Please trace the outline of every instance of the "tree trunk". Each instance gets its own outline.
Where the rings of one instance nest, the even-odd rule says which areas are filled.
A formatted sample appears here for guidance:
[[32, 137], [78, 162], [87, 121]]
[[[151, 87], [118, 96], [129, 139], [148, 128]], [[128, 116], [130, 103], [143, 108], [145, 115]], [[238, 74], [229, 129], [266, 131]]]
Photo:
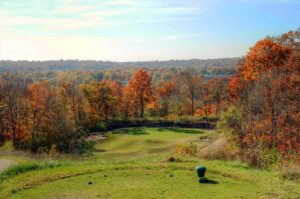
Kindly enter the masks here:
[[143, 118], [144, 116], [144, 102], [142, 94], [140, 97], [140, 117]]
[[192, 108], [191, 112], [192, 110], [192, 115], [194, 115], [194, 96], [192, 94], [191, 101], [192, 104], [191, 105], [192, 107], [190, 108]]
[[36, 153], [36, 134], [34, 129], [32, 133], [31, 146], [31, 153]]
[[276, 120], [275, 109], [272, 105], [271, 114], [271, 129], [272, 141], [272, 145], [276, 145], [275, 141], [276, 143], [276, 129], [277, 131], [276, 127], [277, 125]]

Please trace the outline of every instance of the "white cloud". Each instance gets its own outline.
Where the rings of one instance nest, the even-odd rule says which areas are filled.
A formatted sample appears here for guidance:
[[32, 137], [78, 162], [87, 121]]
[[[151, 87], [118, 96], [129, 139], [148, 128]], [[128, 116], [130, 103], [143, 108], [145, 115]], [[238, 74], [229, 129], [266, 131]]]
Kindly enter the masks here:
[[[37, 36], [23, 35], [12, 32], [6, 32], [1, 34], [0, 41], [0, 60], [5, 59], [32, 60], [65, 59], [75, 59], [118, 60], [136, 59], [141, 57], [145, 57], [147, 53], [143, 52], [138, 53], [133, 49], [128, 47], [128, 44], [141, 44], [147, 42], [147, 40], [143, 38], [121, 38], [99, 37], [68, 36], [57, 37], [43, 36]], [[142, 56], [141, 53], [146, 53]]]
[[2, 18], [1, 23], [2, 27], [7, 27], [23, 25], [38, 25], [42, 27], [44, 29], [60, 30], [71, 29], [75, 29], [79, 28], [90, 27], [99, 23], [101, 22], [98, 20], [86, 20], [79, 18], [40, 18], [21, 16], [8, 16], [4, 18]]
[[188, 1], [179, 5], [166, 5], [157, 0], [150, 1], [144, 0], [145, 1], [131, 0], [114, 0], [110, 1], [86, 1], [84, 4], [80, 1], [64, 1], [68, 3], [59, 4], [51, 10], [45, 11], [42, 15], [35, 16], [13, 15], [6, 12], [5, 14], [0, 12], [1, 18], [1, 24], [2, 28], [8, 28], [14, 26], [15, 29], [19, 26], [31, 28], [30, 25], [34, 25], [36, 29], [45, 30], [74, 30], [84, 28], [110, 26], [122, 25], [138, 23], [159, 23], [167, 21], [174, 20], [174, 18], [183, 20], [180, 15], [187, 15], [201, 13], [205, 10], [202, 3], [191, 3], [192, 1]]
[[105, 1], [106, 6], [107, 5], [118, 6], [130, 6], [138, 4], [136, 3], [140, 3], [143, 1], [137, 0], [111, 0], [109, 1]]
[[61, 6], [51, 12], [51, 13], [56, 14], [71, 14], [85, 12], [92, 10], [93, 10], [94, 6], [89, 4], [85, 5], [73, 5]]
[[[97, 60], [124, 61], [166, 60], [173, 59], [207, 58], [216, 58], [220, 56], [229, 57], [240, 56], [246, 48], [240, 45], [233, 45], [228, 42], [221, 45], [217, 42], [208, 42], [204, 40], [196, 45], [190, 42], [186, 45], [181, 45], [180, 42], [172, 42], [172, 44], [166, 44], [163, 39], [153, 41], [137, 37], [123, 38], [83, 36], [62, 36], [58, 37], [31, 35], [26, 35], [14, 32], [2, 32], [0, 36], [0, 60], [46, 60], [69, 59], [79, 59], [84, 60], [88, 59]], [[184, 38], [184, 36], [176, 35], [170, 35], [164, 39], [179, 39]]]
[[[163, 32], [157, 32], [154, 36], [145, 32], [141, 37], [132, 37], [121, 34], [117, 32], [115, 35], [119, 34], [119, 38], [107, 37], [95, 37], [93, 27], [105, 27], [109, 31], [103, 34], [109, 34], [115, 29], [111, 26], [118, 26], [122, 25], [121, 29], [129, 26], [139, 28], [151, 23], [161, 23], [179, 20], [186, 20], [188, 16], [203, 12], [205, 10], [200, 1], [186, 1], [173, 4], [173, 3], [157, 0], [112, 0], [107, 1], [65, 0], [65, 4], [52, 5], [50, 9], [42, 13], [40, 8], [35, 8], [35, 14], [25, 16], [23, 12], [10, 12], [7, 10], [0, 13], [0, 23], [1, 27], [0, 36], [0, 59], [25, 59], [34, 60], [57, 59], [95, 59], [118, 60], [145, 60], [151, 57], [158, 59], [166, 59], [171, 47], [163, 45], [169, 41], [182, 40], [196, 35], [175, 35], [177, 34], [162, 37]], [[80, 36], [80, 30], [91, 28], [90, 30], [85, 32], [86, 36]], [[46, 36], [45, 33], [51, 33], [49, 35], [56, 35], [54, 36]], [[67, 32], [63, 32], [63, 30], [73, 30]], [[42, 5], [43, 9], [48, 6]], [[114, 30], [121, 30], [117, 28]], [[170, 51], [176, 50], [175, 48]]]
[[161, 8], [157, 9], [158, 12], [164, 14], [190, 14], [201, 13], [206, 10], [204, 8], [196, 7], [180, 6], [181, 7], [177, 6], [178, 7], [171, 7]]

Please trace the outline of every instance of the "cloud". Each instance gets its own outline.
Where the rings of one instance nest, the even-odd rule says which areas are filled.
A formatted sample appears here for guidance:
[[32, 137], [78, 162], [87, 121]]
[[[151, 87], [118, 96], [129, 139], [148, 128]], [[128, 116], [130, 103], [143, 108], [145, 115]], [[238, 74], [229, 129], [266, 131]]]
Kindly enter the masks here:
[[65, 1], [65, 3], [56, 4], [52, 4], [51, 8], [42, 13], [31, 15], [18, 14], [14, 12], [11, 13], [6, 10], [6, 12], [1, 13], [1, 24], [3, 28], [8, 28], [12, 27], [15, 29], [19, 27], [23, 29], [27, 27], [28, 29], [32, 28], [43, 31], [48, 30], [78, 30], [83, 28], [104, 27], [143, 23], [160, 23], [168, 21], [181, 20], [186, 20], [183, 16], [189, 16], [201, 13], [205, 11], [204, 6], [200, 3], [194, 3], [194, 1], [187, 1], [187, 3], [175, 4], [165, 4], [160, 1], [155, 0], [151, 1], [143, 0], [138, 1], [136, 0], [113, 0], [111, 1], [87, 1], [83, 3], [80, 1]]
[[38, 36], [24, 35], [12, 32], [6, 32], [1, 34], [0, 45], [0, 59], [27, 60], [34, 60], [65, 59], [79, 59], [112, 60], [122, 60], [135, 59], [143, 53], [144, 58], [147, 53], [143, 52], [138, 53], [131, 47], [131, 44], [139, 44], [146, 43], [147, 39], [134, 37], [128, 38], [100, 37], [69, 36], [54, 37], [48, 36]]
[[95, 20], [87, 20], [80, 18], [56, 18], [48, 17], [38, 18], [34, 17], [18, 16], [7, 16], [1, 20], [1, 25], [5, 27], [20, 26], [20, 25], [29, 27], [38, 25], [39, 26], [44, 29], [53, 30], [66, 30], [90, 27], [98, 24], [102, 22], [99, 19]]
[[89, 5], [73, 5], [61, 6], [49, 13], [58, 14], [69, 14], [80, 13], [90, 11], [94, 9], [94, 7], [95, 6], [87, 4]]
[[130, 6], [138, 4], [136, 3], [140, 3], [143, 1], [139, 0], [111, 0], [109, 1], [105, 1], [106, 6], [107, 5], [118, 6]]
[[[58, 59], [62, 58], [67, 59], [95, 59], [118, 60], [144, 60], [150, 57], [157, 59], [163, 59], [168, 56], [168, 47], [163, 45], [169, 41], [176, 41], [195, 36], [186, 34], [172, 34], [165, 36], [160, 36], [165, 34], [160, 27], [156, 29], [153, 25], [157, 23], [160, 26], [167, 23], [182, 23], [205, 11], [205, 6], [202, 5], [201, 1], [190, 1], [168, 0], [164, 1], [156, 0], [68, 0], [58, 0], [56, 1], [44, 1], [35, 7], [28, 6], [24, 1], [20, 1], [17, 9], [12, 3], [6, 3], [5, 9], [0, 11], [0, 23], [1, 27], [0, 48], [0, 59], [29, 59], [33, 60]], [[100, 35], [116, 35], [109, 37], [97, 36], [93, 33]], [[155, 28], [147, 32], [141, 32], [151, 27]], [[150, 32], [156, 30], [155, 34]], [[25, 13], [22, 11], [28, 9]]]

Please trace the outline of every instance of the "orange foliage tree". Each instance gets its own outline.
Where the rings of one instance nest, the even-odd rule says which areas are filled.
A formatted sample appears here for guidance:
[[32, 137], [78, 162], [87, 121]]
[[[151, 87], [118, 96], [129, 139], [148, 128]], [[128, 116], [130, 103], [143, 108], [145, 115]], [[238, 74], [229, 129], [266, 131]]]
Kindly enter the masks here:
[[170, 101], [171, 96], [173, 96], [175, 92], [175, 87], [174, 80], [169, 80], [171, 81], [165, 81], [158, 89], [158, 98], [160, 102], [160, 110], [161, 114], [160, 115], [164, 116], [168, 115], [169, 111]]
[[290, 32], [288, 36], [284, 35], [279, 38], [266, 38], [258, 42], [250, 50], [244, 59], [240, 64], [238, 74], [232, 78], [228, 86], [228, 90], [233, 100], [243, 109], [245, 122], [244, 130], [240, 134], [244, 135], [243, 139], [247, 147], [257, 147], [259, 143], [263, 142], [264, 146], [269, 148], [276, 147], [281, 153], [286, 154], [296, 153], [300, 156], [300, 138], [299, 134], [300, 124], [300, 99], [299, 95], [300, 91], [300, 71], [299, 36], [299, 32]]
[[123, 97], [122, 86], [119, 82], [115, 81], [107, 80], [97, 82], [93, 81], [87, 84], [84, 84], [82, 87], [83, 92], [89, 103], [89, 106], [88, 111], [90, 114], [91, 119], [96, 123], [100, 121], [102, 119], [107, 119], [110, 117], [115, 117], [122, 109], [122, 99]]
[[47, 131], [47, 128], [52, 124], [50, 123], [49, 122], [49, 117], [51, 113], [51, 109], [53, 109], [55, 104], [53, 101], [54, 99], [54, 93], [50, 90], [49, 85], [47, 81], [42, 81], [39, 83], [34, 83], [30, 85], [28, 89], [29, 93], [28, 97], [30, 102], [31, 108], [30, 122], [31, 136], [31, 152], [36, 153], [38, 149], [38, 137], [40, 136], [44, 136], [48, 138], [49, 139], [53, 139], [55, 135], [52, 134], [55, 132]]
[[133, 114], [133, 115], [137, 115], [139, 111], [139, 117], [143, 118], [144, 116], [144, 110], [146, 103], [147, 103], [151, 100], [152, 96], [152, 89], [151, 76], [145, 71], [141, 69], [140, 69], [135, 72], [135, 73], [132, 79], [129, 81], [127, 87], [126, 85], [125, 91], [126, 99], [128, 104], [129, 112]]

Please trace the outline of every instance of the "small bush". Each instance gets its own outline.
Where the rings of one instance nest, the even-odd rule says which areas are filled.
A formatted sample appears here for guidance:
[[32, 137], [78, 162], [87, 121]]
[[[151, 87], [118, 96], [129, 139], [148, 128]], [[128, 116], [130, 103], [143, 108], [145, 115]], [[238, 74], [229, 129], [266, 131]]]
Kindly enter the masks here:
[[193, 143], [188, 143], [190, 144], [185, 143], [187, 144], [182, 144], [175, 146], [175, 148], [173, 152], [173, 154], [185, 155], [194, 156], [197, 154], [197, 145]]
[[181, 162], [183, 161], [179, 158], [172, 156], [166, 158], [162, 161], [165, 162]]
[[52, 144], [50, 151], [49, 149], [49, 154], [51, 157], [55, 157], [57, 155], [57, 151], [56, 146], [55, 144]]
[[111, 122], [107, 120], [103, 120], [105, 121], [102, 121], [98, 123], [97, 122], [96, 128], [103, 131], [107, 130], [107, 129], [109, 126]]
[[300, 165], [296, 163], [291, 163], [285, 166], [283, 166], [280, 168], [280, 172], [281, 176], [285, 179], [297, 181], [300, 181]]
[[219, 116], [214, 115], [210, 115], [208, 116], [202, 116], [198, 119], [201, 121], [213, 122], [217, 122], [219, 120]]
[[105, 135], [107, 138], [109, 140], [113, 138], [113, 133], [111, 132], [106, 133]]
[[174, 119], [175, 124], [177, 122], [186, 123], [190, 123], [201, 122], [201, 118], [200, 117], [190, 116], [180, 116], [182, 117], [178, 117], [175, 121]]
[[238, 156], [239, 152], [239, 148], [235, 146], [233, 142], [229, 139], [222, 138], [224, 139], [219, 139], [214, 142], [210, 145], [203, 148], [199, 150], [198, 155], [198, 157], [206, 159], [210, 159], [227, 160], [235, 160]]
[[241, 150], [241, 157], [243, 161], [257, 168], [271, 169], [277, 166], [281, 160], [281, 156], [276, 148], [272, 148], [270, 149], [266, 148], [261, 144], [259, 144], [259, 145], [255, 147], [251, 147], [247, 148]]
[[94, 145], [95, 147], [96, 142], [92, 141], [87, 141], [83, 140], [79, 149], [79, 154], [91, 155], [93, 150], [94, 150]]

